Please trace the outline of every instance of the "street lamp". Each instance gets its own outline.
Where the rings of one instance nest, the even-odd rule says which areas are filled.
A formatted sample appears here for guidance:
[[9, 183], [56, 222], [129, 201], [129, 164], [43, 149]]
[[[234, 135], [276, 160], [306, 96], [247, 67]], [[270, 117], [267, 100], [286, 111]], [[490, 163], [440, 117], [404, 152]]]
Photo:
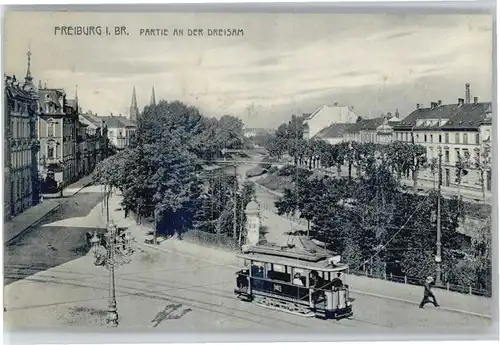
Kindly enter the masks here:
[[99, 266], [104, 266], [109, 272], [109, 289], [108, 312], [108, 316], [107, 321], [109, 326], [117, 327], [119, 318], [118, 317], [115, 286], [115, 269], [122, 265], [127, 264], [131, 261], [131, 256], [134, 251], [131, 245], [134, 239], [129, 232], [120, 232], [114, 223], [109, 223], [105, 235], [105, 243], [101, 245], [101, 240], [95, 231], [90, 241], [95, 259], [94, 265]]

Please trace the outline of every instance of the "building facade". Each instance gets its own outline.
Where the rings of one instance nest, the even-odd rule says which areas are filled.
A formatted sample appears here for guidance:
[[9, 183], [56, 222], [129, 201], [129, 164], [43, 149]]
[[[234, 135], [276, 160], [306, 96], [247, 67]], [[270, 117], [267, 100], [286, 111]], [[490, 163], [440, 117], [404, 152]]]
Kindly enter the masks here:
[[36, 113], [37, 95], [32, 83], [30, 67], [30, 55], [28, 51], [28, 68], [24, 84], [22, 85], [17, 81], [15, 76], [11, 77], [6, 76], [4, 88], [4, 177], [4, 219], [7, 220], [21, 213], [39, 202], [39, 182], [36, 157], [38, 150], [38, 145], [36, 129]]
[[79, 115], [79, 120], [85, 127], [85, 133], [89, 170], [92, 172], [97, 164], [109, 156], [108, 143], [108, 136], [107, 127], [103, 119], [100, 118], [89, 110], [87, 113]]
[[130, 120], [125, 117], [120, 115], [121, 116], [117, 116], [103, 117], [104, 122], [107, 128], [109, 142], [118, 150], [122, 150], [129, 146], [132, 138], [136, 130], [136, 123]]
[[44, 180], [48, 179], [57, 182], [57, 187], [62, 188], [78, 179], [78, 170], [76, 157], [77, 147], [77, 133], [78, 111], [77, 100], [67, 100], [65, 91], [61, 89], [42, 87], [40, 84], [39, 89], [38, 112], [38, 136], [40, 143], [40, 149], [38, 157], [39, 169]]
[[[444, 104], [440, 101], [430, 103], [430, 107], [424, 107], [419, 103], [416, 109], [402, 121], [394, 127], [394, 140], [421, 145], [426, 148], [427, 167], [422, 170], [419, 175], [419, 180], [435, 183], [438, 179], [436, 166], [441, 153], [442, 169], [442, 180], [443, 186], [467, 189], [478, 191], [482, 190], [491, 191], [491, 160], [492, 106], [490, 102], [480, 102], [476, 96], [471, 103], [469, 96], [470, 86], [466, 84], [466, 98], [459, 98], [455, 104]], [[466, 173], [458, 179], [457, 172], [457, 165], [460, 161], [465, 166]]]
[[324, 105], [315, 110], [313, 113], [307, 114], [303, 114], [304, 118], [304, 124], [305, 128], [304, 135], [304, 139], [309, 139], [314, 137], [324, 129], [334, 124], [354, 124], [358, 120], [358, 116], [354, 112], [352, 107], [339, 105], [336, 103], [333, 105]]

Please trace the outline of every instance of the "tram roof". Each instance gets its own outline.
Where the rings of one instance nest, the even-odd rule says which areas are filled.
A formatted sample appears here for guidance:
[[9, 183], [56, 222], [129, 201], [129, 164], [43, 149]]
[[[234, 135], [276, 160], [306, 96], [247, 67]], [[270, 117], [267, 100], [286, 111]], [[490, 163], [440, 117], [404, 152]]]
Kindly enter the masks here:
[[237, 257], [243, 259], [254, 261], [256, 262], [269, 263], [286, 266], [304, 269], [309, 270], [314, 270], [326, 272], [339, 272], [344, 271], [348, 268], [348, 264], [340, 264], [334, 265], [330, 264], [329, 259], [324, 259], [317, 261], [313, 262], [296, 258], [285, 257], [276, 255], [256, 253], [245, 253], [243, 254], [238, 254]]

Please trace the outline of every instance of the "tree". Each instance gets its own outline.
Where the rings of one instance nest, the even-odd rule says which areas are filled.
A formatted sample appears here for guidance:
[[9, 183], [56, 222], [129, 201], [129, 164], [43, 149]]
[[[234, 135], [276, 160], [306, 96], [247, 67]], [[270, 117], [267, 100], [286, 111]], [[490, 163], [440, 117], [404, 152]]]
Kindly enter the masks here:
[[457, 184], [457, 193], [461, 199], [460, 190], [462, 179], [462, 178], [468, 174], [468, 169], [470, 165], [470, 154], [466, 150], [463, 156], [459, 154], [458, 153], [457, 160], [455, 166], [456, 179], [455, 181]]
[[488, 145], [484, 145], [482, 152], [475, 158], [473, 164], [480, 172], [480, 178], [482, 194], [483, 198], [483, 202], [486, 203], [486, 195], [485, 176], [488, 171], [491, 171], [491, 160], [490, 153], [491, 149]]
[[227, 149], [238, 149], [242, 148], [244, 142], [243, 127], [244, 126], [242, 120], [236, 117], [228, 115], [224, 115], [218, 120], [217, 127], [214, 139], [214, 145], [218, 150]]
[[433, 189], [435, 189], [436, 185], [436, 174], [438, 174], [439, 170], [439, 162], [438, 158], [434, 158], [436, 157], [433, 158], [432, 157], [427, 166], [428, 166], [431, 172], [433, 180]]
[[473, 267], [475, 272], [474, 281], [480, 289], [484, 289], [491, 292], [492, 286], [492, 252], [491, 215], [479, 230], [476, 236], [472, 238], [471, 249], [472, 249]]

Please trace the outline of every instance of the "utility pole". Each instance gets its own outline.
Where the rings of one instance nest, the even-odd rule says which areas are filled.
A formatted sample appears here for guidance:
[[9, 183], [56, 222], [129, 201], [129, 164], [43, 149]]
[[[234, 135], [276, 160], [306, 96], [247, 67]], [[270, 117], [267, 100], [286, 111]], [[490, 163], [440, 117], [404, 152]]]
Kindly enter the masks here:
[[236, 240], [237, 236], [237, 200], [238, 190], [237, 171], [237, 166], [235, 163], [234, 168], [234, 201], [233, 228], [233, 239]]
[[436, 221], [437, 227], [436, 255], [435, 259], [436, 263], [436, 285], [442, 285], [441, 276], [441, 216], [441, 196], [442, 174], [442, 151], [439, 147], [438, 162], [438, 177], [437, 210], [437, 217]]
[[155, 246], [157, 243], [157, 225], [158, 227], [157, 220], [157, 211], [155, 206], [154, 211], [154, 242], [153, 242]]
[[[299, 180], [299, 157], [298, 153], [299, 145], [299, 130], [297, 127], [295, 130], [295, 151], [296, 171], [295, 192], [296, 211], [298, 215], [299, 209], [299, 186], [298, 188]], [[308, 230], [307, 236], [309, 239], [309, 228]]]

